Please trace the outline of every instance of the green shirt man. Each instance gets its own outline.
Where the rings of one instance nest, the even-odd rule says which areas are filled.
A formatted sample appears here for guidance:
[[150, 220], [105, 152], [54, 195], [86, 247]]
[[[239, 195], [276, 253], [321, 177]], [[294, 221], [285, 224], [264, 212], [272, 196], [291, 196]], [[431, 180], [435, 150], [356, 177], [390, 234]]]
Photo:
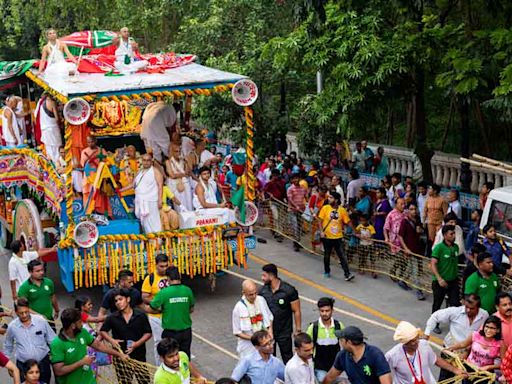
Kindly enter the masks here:
[[[459, 250], [458, 245], [454, 243], [450, 245], [444, 241], [434, 247], [432, 251], [432, 258], [437, 260], [436, 266], [439, 275], [444, 281], [449, 282], [456, 280], [458, 277], [458, 262]], [[433, 275], [433, 280], [436, 281], [438, 280], [436, 274]]]
[[195, 299], [192, 290], [188, 287], [180, 283], [178, 284], [173, 284], [159, 291], [149, 305], [153, 310], [162, 311], [162, 328], [165, 330], [181, 331], [191, 328], [192, 322], [190, 314], [192, 311], [195, 303]]
[[[18, 297], [23, 297], [27, 299], [29, 304], [30, 309], [42, 315], [49, 320], [53, 320], [53, 307], [56, 302], [56, 298], [54, 297], [55, 291], [53, 280], [43, 277], [41, 281], [34, 280], [31, 278], [27, 279], [20, 287], [18, 291]], [[40, 268], [43, 268], [42, 264]]]
[[498, 276], [494, 273], [491, 273], [488, 277], [484, 277], [478, 270], [468, 277], [465, 284], [464, 294], [477, 294], [481, 300], [481, 308], [485, 310], [490, 314], [494, 313], [496, 311], [495, 304], [495, 297], [499, 291], [500, 285]]
[[190, 375], [191, 377], [189, 359], [186, 353], [179, 351], [179, 370], [174, 370], [163, 363], [160, 366], [155, 373], [154, 380], [154, 384], [190, 384]]
[[[87, 347], [94, 342], [94, 337], [83, 328], [76, 336], [74, 339], [67, 339], [62, 333], [51, 342], [50, 349], [51, 364], [64, 363], [65, 366], [71, 365], [80, 361], [87, 355]], [[56, 377], [57, 384], [96, 384], [96, 380], [92, 371], [89, 365], [83, 365], [66, 375]]]

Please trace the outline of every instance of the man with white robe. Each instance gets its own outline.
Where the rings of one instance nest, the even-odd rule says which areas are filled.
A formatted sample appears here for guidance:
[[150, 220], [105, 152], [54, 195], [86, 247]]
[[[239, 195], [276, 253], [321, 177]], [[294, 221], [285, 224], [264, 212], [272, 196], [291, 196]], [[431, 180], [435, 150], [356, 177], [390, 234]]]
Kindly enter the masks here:
[[6, 146], [14, 146], [21, 145], [22, 142], [19, 129], [15, 111], [14, 110], [16, 107], [17, 101], [15, 96], [8, 96], [5, 100], [5, 105], [3, 109], [2, 118], [2, 132], [3, 140], [5, 140]]
[[193, 198], [193, 205], [199, 215], [203, 214], [206, 215], [213, 215], [221, 217], [222, 223], [230, 223], [235, 221], [235, 215], [233, 210], [226, 208], [226, 202], [218, 203], [217, 200], [217, 184], [211, 177], [211, 169], [205, 166], [199, 169], [199, 176], [195, 191]]
[[[39, 73], [45, 72], [45, 76], [66, 77], [76, 72], [77, 68], [77, 60], [71, 53], [65, 43], [61, 42], [57, 39], [57, 32], [53, 29], [49, 29], [46, 33], [46, 35], [48, 42], [43, 48], [42, 55], [39, 65]], [[64, 52], [72, 62], [72, 63], [67, 62], [64, 56]], [[46, 68], [45, 70], [45, 65], [47, 62]]]
[[179, 145], [171, 143], [170, 147], [169, 158], [165, 163], [166, 169], [168, 175], [167, 184], [173, 193], [181, 203], [179, 207], [179, 211], [193, 211], [192, 202], [191, 175], [191, 170], [185, 159], [181, 155], [181, 149]]
[[115, 52], [115, 62], [114, 64], [116, 68], [120, 73], [127, 74], [135, 73], [139, 70], [143, 69], [148, 66], [148, 61], [144, 60], [139, 60], [135, 57], [134, 52], [138, 49], [138, 45], [130, 35], [129, 29], [127, 27], [123, 27], [120, 31], [119, 45]]
[[58, 120], [58, 112], [56, 103], [49, 95], [45, 95], [44, 98], [41, 102], [41, 106], [38, 111], [38, 115], [41, 129], [41, 141], [44, 145], [47, 156], [55, 163], [57, 163], [60, 155], [59, 150], [62, 145], [62, 140]]
[[273, 314], [270, 310], [266, 301], [262, 296], [258, 295], [258, 288], [252, 280], [244, 280], [242, 284], [242, 296], [235, 306], [232, 312], [232, 325], [233, 333], [238, 339], [237, 352], [240, 359], [250, 355], [256, 351], [251, 342], [251, 337], [256, 331], [266, 330], [272, 333]]
[[142, 126], [140, 135], [145, 145], [146, 151], [152, 153], [154, 159], [161, 163], [164, 155], [166, 158], [169, 152], [170, 142], [170, 137], [169, 133], [170, 129], [176, 122], [176, 112], [174, 108], [163, 101], [159, 101], [150, 104], [146, 107], [142, 117]]
[[26, 129], [25, 118], [29, 113], [24, 111], [23, 99], [22, 98], [18, 96], [14, 96], [14, 97], [16, 101], [16, 106], [14, 109], [14, 111], [16, 115], [16, 119], [17, 121], [20, 134], [21, 141], [22, 145], [26, 141], [27, 137]]
[[135, 216], [140, 219], [142, 227], [144, 233], [158, 232], [162, 230], [162, 226], [160, 216], [160, 210], [162, 206], [162, 200], [163, 178], [162, 174], [153, 166], [153, 158], [151, 154], [147, 153], [142, 156], [142, 168], [134, 179], [135, 199]]

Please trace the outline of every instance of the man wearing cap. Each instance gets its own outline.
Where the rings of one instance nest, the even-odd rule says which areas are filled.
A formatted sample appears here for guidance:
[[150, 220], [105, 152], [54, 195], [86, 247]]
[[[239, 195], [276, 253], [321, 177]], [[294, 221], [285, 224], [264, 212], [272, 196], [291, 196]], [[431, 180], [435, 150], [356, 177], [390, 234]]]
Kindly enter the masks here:
[[332, 384], [341, 373], [345, 371], [351, 383], [366, 384], [392, 384], [392, 378], [390, 368], [382, 351], [376, 347], [365, 343], [364, 341], [365, 337], [360, 329], [354, 326], [349, 326], [342, 330], [335, 331], [336, 336], [340, 339], [340, 344], [343, 349], [337, 355], [332, 368], [329, 371], [321, 384]]
[[387, 352], [385, 356], [388, 363], [391, 369], [394, 384], [405, 384], [414, 383], [423, 384], [436, 382], [432, 370], [433, 366], [435, 365], [456, 375], [464, 375], [465, 371], [455, 367], [436, 355], [426, 340], [420, 340], [421, 330], [410, 323], [405, 321], [401, 321], [396, 328], [393, 339], [399, 343]]

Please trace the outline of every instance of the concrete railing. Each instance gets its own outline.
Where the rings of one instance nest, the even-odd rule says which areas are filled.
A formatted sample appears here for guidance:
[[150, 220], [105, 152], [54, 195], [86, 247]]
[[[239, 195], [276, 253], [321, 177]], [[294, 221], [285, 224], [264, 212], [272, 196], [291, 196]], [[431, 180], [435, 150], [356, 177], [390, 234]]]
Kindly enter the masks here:
[[[434, 155], [431, 160], [431, 167], [433, 178], [433, 182], [445, 188], [456, 187], [461, 187], [460, 177], [461, 169], [460, 156], [439, 151], [435, 151]], [[411, 176], [416, 180], [422, 180], [422, 175], [421, 165], [418, 158], [414, 153], [412, 149], [402, 147], [388, 146], [383, 146], [389, 161], [389, 173], [398, 172], [405, 176]], [[495, 171], [485, 168], [472, 165], [470, 169], [472, 173], [471, 192], [478, 193], [479, 189], [484, 182], [489, 181], [494, 182], [496, 188], [512, 184], [512, 177], [504, 172]], [[379, 144], [372, 143], [368, 145], [375, 151]]]
[[[440, 151], [436, 151], [431, 160], [431, 166], [434, 183], [438, 184], [444, 188], [461, 187], [460, 179], [461, 163], [459, 155], [446, 153]], [[422, 180], [422, 173], [421, 164], [418, 158], [412, 149], [404, 147], [382, 145], [389, 162], [389, 173], [399, 172], [404, 176], [411, 176], [416, 180]], [[478, 193], [479, 189], [484, 182], [489, 181], [494, 182], [496, 188], [509, 185], [512, 185], [512, 176], [508, 175], [503, 172], [496, 171], [486, 168], [471, 165], [470, 169], [472, 173], [471, 190], [472, 193]], [[288, 151], [294, 150], [298, 152], [298, 143], [296, 133], [287, 134]], [[369, 143], [369, 147], [375, 152], [381, 144], [375, 143]], [[351, 141], [350, 145], [352, 152], [355, 150], [355, 141]]]

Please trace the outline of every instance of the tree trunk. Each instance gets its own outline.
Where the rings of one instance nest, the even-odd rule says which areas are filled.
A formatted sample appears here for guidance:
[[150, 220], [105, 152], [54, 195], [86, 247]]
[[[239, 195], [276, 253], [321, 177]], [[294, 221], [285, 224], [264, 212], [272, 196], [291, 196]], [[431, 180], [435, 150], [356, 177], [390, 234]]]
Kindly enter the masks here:
[[426, 121], [425, 110], [425, 94], [424, 96], [425, 76], [422, 68], [417, 67], [415, 71], [415, 92], [413, 96], [415, 103], [415, 115], [416, 137], [416, 141], [415, 152], [421, 162], [422, 170], [423, 180], [430, 183], [432, 180], [431, 159], [433, 155], [433, 151], [429, 147], [427, 143]]
[[441, 151], [444, 151], [449, 130], [452, 125], [454, 111], [455, 107], [454, 99], [452, 96], [450, 103], [449, 115], [448, 118], [442, 138], [441, 145]]
[[414, 123], [414, 108], [413, 97], [411, 97], [411, 100], [407, 102], [406, 107], [406, 131], [405, 146], [407, 147], [411, 147], [411, 134], [413, 129], [412, 127]]
[[392, 144], [392, 140], [394, 133], [394, 114], [393, 110], [391, 106], [388, 107], [387, 127], [387, 133], [386, 144], [390, 145]]
[[[470, 136], [469, 131], [469, 99], [465, 96], [459, 96], [459, 104], [460, 126], [460, 153], [462, 157], [468, 158], [470, 155], [470, 145], [469, 140]], [[463, 162], [461, 164], [461, 174], [460, 178], [461, 184], [461, 190], [464, 192], [470, 192], [471, 182], [472, 176], [469, 163]]]
[[286, 88], [285, 81], [283, 78], [280, 82], [280, 103], [279, 114], [282, 116], [284, 116], [286, 112]]
[[481, 110], [479, 101], [478, 100], [474, 100], [474, 111], [476, 120], [480, 128], [480, 132], [482, 135], [483, 143], [484, 147], [485, 155], [490, 155], [491, 151], [489, 142], [488, 131], [485, 122], [483, 114]]

